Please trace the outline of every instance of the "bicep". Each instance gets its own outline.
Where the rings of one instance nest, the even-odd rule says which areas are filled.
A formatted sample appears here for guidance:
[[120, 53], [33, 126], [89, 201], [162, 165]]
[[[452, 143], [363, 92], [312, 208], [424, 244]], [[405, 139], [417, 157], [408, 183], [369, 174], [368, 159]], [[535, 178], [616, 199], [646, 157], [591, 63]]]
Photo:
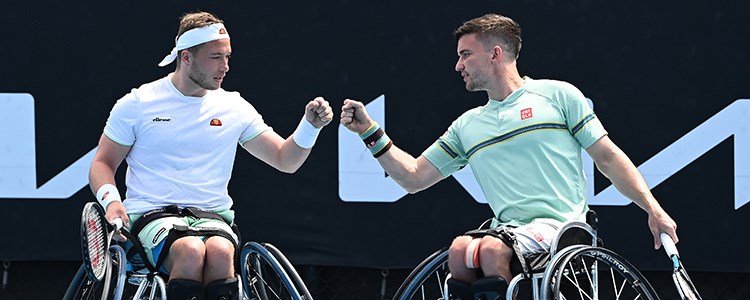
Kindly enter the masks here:
[[114, 170], [120, 165], [130, 151], [131, 147], [118, 144], [112, 140], [103, 133], [100, 138], [97, 151], [94, 158], [94, 163], [102, 163]]
[[441, 180], [445, 178], [435, 165], [434, 165], [421, 154], [417, 159], [417, 168], [415, 176], [418, 180], [419, 184], [419, 190], [425, 189], [433, 185]]

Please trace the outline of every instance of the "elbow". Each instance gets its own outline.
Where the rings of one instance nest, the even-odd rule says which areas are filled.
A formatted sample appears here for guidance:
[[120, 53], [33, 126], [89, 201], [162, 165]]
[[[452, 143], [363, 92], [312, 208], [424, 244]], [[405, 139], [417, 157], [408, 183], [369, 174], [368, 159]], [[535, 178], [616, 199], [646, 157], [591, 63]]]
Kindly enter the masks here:
[[284, 173], [291, 174], [296, 173], [294, 172], [298, 171], [301, 166], [302, 165], [293, 165], [291, 166], [286, 166], [278, 168], [278, 170]]
[[407, 189], [407, 192], [410, 194], [416, 194], [416, 193], [421, 191], [425, 189]]
[[401, 181], [399, 182], [398, 182], [401, 186], [403, 188], [410, 194], [414, 194], [423, 190], [427, 188], [425, 185], [418, 182], [409, 182]]

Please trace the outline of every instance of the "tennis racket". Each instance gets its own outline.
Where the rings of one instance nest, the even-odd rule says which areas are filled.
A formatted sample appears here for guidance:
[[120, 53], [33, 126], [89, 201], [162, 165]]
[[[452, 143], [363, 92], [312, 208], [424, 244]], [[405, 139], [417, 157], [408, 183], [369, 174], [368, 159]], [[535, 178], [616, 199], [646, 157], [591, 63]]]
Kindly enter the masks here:
[[109, 247], [113, 234], [122, 228], [122, 219], [118, 218], [113, 220], [111, 224], [106, 220], [104, 211], [100, 204], [93, 202], [89, 202], [84, 207], [81, 220], [81, 235], [83, 259], [88, 278], [97, 282], [102, 280], [107, 270], [109, 257]]
[[681, 299], [686, 300], [702, 300], [702, 299], [683, 266], [680, 260], [678, 251], [674, 242], [670, 236], [665, 233], [661, 233], [660, 238], [663, 246], [668, 256], [672, 260], [673, 266], [673, 272], [672, 277]]

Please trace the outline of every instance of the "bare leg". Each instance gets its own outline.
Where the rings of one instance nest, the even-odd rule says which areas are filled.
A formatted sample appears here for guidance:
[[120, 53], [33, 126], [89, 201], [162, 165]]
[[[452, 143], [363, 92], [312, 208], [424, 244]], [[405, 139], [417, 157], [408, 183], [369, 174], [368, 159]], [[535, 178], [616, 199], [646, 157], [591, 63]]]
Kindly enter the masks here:
[[448, 264], [452, 278], [465, 283], [471, 283], [477, 279], [475, 270], [467, 268], [465, 261], [465, 252], [469, 243], [473, 238], [469, 236], [458, 236], [452, 243], [449, 250], [449, 255]]
[[510, 270], [510, 263], [513, 253], [513, 249], [505, 244], [502, 240], [491, 236], [484, 236], [480, 243], [480, 265], [486, 277], [502, 277], [506, 282], [510, 282], [512, 276]]
[[204, 284], [208, 284], [217, 280], [235, 277], [234, 264], [234, 253], [235, 249], [233, 243], [224, 237], [215, 236], [208, 238], [205, 242], [206, 252], [205, 265], [203, 266]]

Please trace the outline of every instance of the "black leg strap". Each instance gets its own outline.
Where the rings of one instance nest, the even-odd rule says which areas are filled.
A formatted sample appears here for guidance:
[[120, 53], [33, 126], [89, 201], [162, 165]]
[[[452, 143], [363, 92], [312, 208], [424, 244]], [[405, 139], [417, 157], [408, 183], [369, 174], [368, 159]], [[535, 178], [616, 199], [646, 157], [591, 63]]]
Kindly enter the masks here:
[[171, 300], [204, 300], [204, 290], [203, 286], [201, 282], [191, 280], [183, 279], [172, 279], [168, 282], [167, 289], [167, 298]]
[[238, 280], [234, 277], [231, 278], [223, 279], [214, 281], [208, 284], [206, 288], [206, 300], [239, 300], [239, 291]]
[[473, 294], [474, 299], [481, 300], [501, 300], [505, 299], [506, 289], [507, 291], [508, 286], [507, 282], [501, 277], [486, 277], [478, 280], [474, 282], [471, 286], [471, 290]]
[[448, 300], [474, 300], [470, 285], [464, 282], [451, 278], [447, 279], [447, 284], [449, 295]]

